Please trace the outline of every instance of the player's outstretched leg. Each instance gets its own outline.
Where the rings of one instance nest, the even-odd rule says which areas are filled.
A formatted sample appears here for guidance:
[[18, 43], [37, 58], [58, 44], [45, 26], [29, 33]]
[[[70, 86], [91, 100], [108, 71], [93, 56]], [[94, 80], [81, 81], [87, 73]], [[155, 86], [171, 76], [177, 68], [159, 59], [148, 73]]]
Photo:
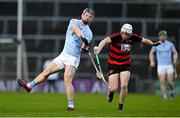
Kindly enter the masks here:
[[160, 85], [161, 90], [162, 94], [162, 96], [163, 100], [167, 100], [166, 88], [165, 81], [165, 75], [161, 75], [163, 74], [159, 75]]
[[117, 90], [118, 86], [118, 82], [119, 74], [117, 73], [118, 74], [113, 74], [109, 76], [109, 91], [107, 97], [108, 102], [112, 102], [114, 96], [114, 92]]
[[53, 62], [42, 72], [32, 81], [28, 83], [27, 83], [23, 80], [22, 79], [18, 79], [18, 84], [21, 86], [29, 93], [33, 87], [45, 80], [46, 80], [49, 75], [53, 73], [58, 72], [60, 69], [58, 65], [55, 63]]
[[74, 111], [74, 89], [72, 83], [73, 78], [75, 73], [75, 69], [76, 70], [74, 66], [70, 65], [67, 65], [65, 68], [64, 78], [64, 82], [67, 96], [68, 102], [68, 106], [67, 111]]
[[121, 88], [119, 99], [119, 102], [118, 109], [121, 110], [123, 109], [123, 105], [128, 92], [128, 82], [130, 78], [130, 72], [128, 71], [124, 71], [120, 73]]
[[173, 73], [169, 73], [171, 74], [167, 74], [167, 79], [169, 84], [170, 90], [170, 99], [173, 100], [175, 96], [174, 93], [174, 84], [173, 77]]

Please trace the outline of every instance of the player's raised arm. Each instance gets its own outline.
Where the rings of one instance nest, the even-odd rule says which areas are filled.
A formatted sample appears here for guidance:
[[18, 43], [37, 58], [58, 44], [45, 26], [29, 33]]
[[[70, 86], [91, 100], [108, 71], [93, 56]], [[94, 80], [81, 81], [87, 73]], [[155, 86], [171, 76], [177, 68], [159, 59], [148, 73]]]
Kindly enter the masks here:
[[102, 49], [106, 44], [111, 43], [111, 38], [109, 36], [104, 39], [99, 43], [98, 48], [94, 48], [94, 54], [99, 54]]
[[75, 22], [72, 22], [72, 26], [71, 24], [72, 29], [77, 36], [80, 37], [84, 37], [84, 35], [82, 31], [80, 29], [76, 24]]
[[84, 43], [82, 44], [82, 48], [83, 52], [87, 52], [89, 48], [89, 43], [87, 39], [85, 37], [84, 33], [83, 33], [75, 22], [71, 21], [72, 22], [71, 27], [74, 32]]
[[149, 45], [153, 45], [153, 42], [150, 40], [146, 38], [143, 38], [142, 41], [142, 43]]
[[149, 39], [145, 38], [143, 38], [142, 41], [142, 43], [152, 46], [157, 46], [162, 43], [160, 42], [162, 41], [153, 42]]

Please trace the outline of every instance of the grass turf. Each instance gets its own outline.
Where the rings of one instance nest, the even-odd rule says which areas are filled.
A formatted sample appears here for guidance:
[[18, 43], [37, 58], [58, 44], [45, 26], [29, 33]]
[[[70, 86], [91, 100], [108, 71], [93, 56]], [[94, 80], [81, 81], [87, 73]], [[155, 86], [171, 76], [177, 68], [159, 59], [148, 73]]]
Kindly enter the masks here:
[[147, 94], [129, 94], [127, 98], [125, 103], [124, 110], [120, 112], [120, 111], [117, 110], [118, 104], [118, 95], [116, 94], [114, 99], [112, 103], [107, 102], [105, 94], [81, 94], [77, 93], [75, 97], [75, 103], [76, 109], [72, 112], [68, 112], [66, 111], [67, 103], [65, 94], [51, 94], [35, 93], [31, 94], [21, 93], [0, 93], [0, 115], [1, 117], [8, 116], [16, 116], [20, 117], [20, 116], [24, 117], [29, 116], [48, 116], [46, 117], [55, 116], [53, 117], [62, 116], [76, 116], [80, 117], [91, 116], [105, 117], [112, 116], [180, 116], [180, 96], [176, 96], [175, 100], [173, 101], [167, 100], [165, 103], [160, 96], [158, 96]]

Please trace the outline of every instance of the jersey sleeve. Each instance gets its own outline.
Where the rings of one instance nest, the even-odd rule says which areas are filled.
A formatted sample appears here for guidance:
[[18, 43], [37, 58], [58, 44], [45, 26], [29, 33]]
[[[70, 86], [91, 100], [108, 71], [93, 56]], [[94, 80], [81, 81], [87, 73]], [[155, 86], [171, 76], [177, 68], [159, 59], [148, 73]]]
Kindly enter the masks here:
[[75, 24], [78, 25], [77, 20], [75, 19], [71, 19], [69, 25]]
[[154, 45], [151, 49], [151, 51], [156, 52], [156, 47]]
[[116, 38], [120, 36], [120, 32], [119, 32], [109, 35], [109, 37], [111, 40], [112, 41], [116, 41]]
[[140, 36], [136, 34], [132, 34], [133, 43], [134, 42], [138, 42], [138, 43], [142, 42], [142, 39], [144, 39]]
[[171, 47], [172, 51], [176, 51], [176, 49], [173, 43], [171, 43]]

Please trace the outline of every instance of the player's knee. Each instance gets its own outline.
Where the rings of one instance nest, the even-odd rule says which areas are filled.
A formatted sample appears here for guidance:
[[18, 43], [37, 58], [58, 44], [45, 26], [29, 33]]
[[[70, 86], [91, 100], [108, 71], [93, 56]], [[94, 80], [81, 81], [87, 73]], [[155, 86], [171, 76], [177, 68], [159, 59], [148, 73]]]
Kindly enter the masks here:
[[122, 85], [121, 88], [121, 90], [127, 90], [127, 85]]
[[72, 74], [68, 73], [65, 73], [64, 78], [64, 83], [66, 84], [70, 84], [72, 81]]
[[73, 74], [70, 72], [66, 72], [64, 75], [65, 78], [69, 78], [69, 79], [73, 78]]
[[165, 84], [165, 80], [164, 79], [160, 79], [160, 84]]
[[118, 87], [114, 86], [110, 86], [110, 91], [116, 91]]

